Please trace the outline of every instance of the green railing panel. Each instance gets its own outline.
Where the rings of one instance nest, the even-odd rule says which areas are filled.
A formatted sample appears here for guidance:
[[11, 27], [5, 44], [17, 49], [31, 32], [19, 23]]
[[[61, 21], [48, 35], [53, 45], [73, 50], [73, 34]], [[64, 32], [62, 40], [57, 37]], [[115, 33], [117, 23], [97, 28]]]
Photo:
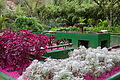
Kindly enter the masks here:
[[120, 72], [117, 73], [105, 79], [106, 80], [120, 80]]
[[118, 38], [118, 44], [120, 44], [120, 35]]
[[43, 32], [31, 32], [34, 34], [38, 34], [43, 33], [44, 34], [49, 33], [45, 31]]
[[72, 46], [71, 48], [63, 49], [58, 50], [48, 51], [48, 53], [43, 55], [43, 56], [48, 57], [50, 57], [54, 59], [61, 59], [68, 58], [69, 57], [68, 52], [73, 51], [73, 50]]
[[118, 45], [120, 43], [120, 39], [119, 35], [111, 35], [110, 38], [111, 38], [110, 42], [110, 46]]
[[37, 34], [37, 35], [41, 33], [42, 32], [32, 32], [33, 34]]
[[107, 34], [98, 34], [98, 46], [105, 47], [109, 48], [110, 46], [110, 34], [109, 33]]
[[0, 71], [0, 80], [16, 80], [16, 79]]
[[[106, 48], [110, 47], [110, 34], [108, 33], [104, 33], [100, 34], [102, 33], [92, 34], [88, 34], [82, 33], [84, 34], [80, 33], [70, 33], [58, 32], [54, 33], [42, 32], [48, 36], [51, 35], [56, 35], [56, 40], [60, 39], [64, 39], [62, 38], [69, 40], [71, 40], [73, 44], [74, 49], [75, 48], [81, 46], [79, 45], [80, 41], [88, 41], [89, 44], [88, 45], [87, 43], [88, 47], [97, 48], [99, 46], [104, 47], [108, 47]], [[35, 34], [39, 34], [34, 32], [33, 32]], [[103, 42], [104, 41], [106, 42]]]
[[56, 39], [63, 39], [61, 38], [67, 39], [71, 39], [73, 44], [73, 47], [79, 47], [78, 42], [79, 41], [83, 40], [84, 41], [89, 41], [89, 47], [96, 48], [99, 46], [102, 46], [102, 41], [106, 41], [105, 45], [106, 43], [106, 45], [102, 47], [110, 47], [110, 34], [109, 33], [101, 34], [87, 34], [73, 33], [69, 33], [57, 32], [56, 35], [57, 35]]

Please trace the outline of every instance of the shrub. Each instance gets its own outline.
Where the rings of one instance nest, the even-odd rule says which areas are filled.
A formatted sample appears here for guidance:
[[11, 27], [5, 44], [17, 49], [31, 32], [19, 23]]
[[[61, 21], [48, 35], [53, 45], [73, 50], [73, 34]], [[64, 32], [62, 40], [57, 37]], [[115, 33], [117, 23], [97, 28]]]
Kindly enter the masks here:
[[3, 0], [0, 0], [0, 9], [3, 9], [5, 6], [5, 4]]
[[71, 26], [69, 27], [61, 27], [57, 28], [57, 27], [51, 29], [51, 31], [61, 31], [65, 32], [74, 31], [80, 31], [80, 28], [79, 28], [75, 26]]
[[[61, 23], [61, 26], [71, 26], [75, 24], [76, 23], [78, 23], [79, 17], [83, 17], [87, 19], [86, 20], [90, 18], [94, 18], [92, 19], [96, 20], [92, 23], [96, 24], [99, 19], [105, 20], [106, 18], [105, 14], [104, 14], [102, 9], [98, 5], [93, 2], [89, 3], [90, 2], [78, 2], [81, 0], [53, 0], [56, 2], [47, 5], [46, 7], [46, 5], [42, 6], [37, 9], [37, 13], [40, 19], [45, 19], [43, 20], [50, 19], [55, 19], [59, 22], [57, 23]], [[114, 5], [113, 12], [118, 13], [119, 13], [120, 10], [117, 8], [120, 8], [116, 5], [115, 7]], [[106, 14], [110, 15], [109, 14], [109, 10], [107, 7], [106, 12]], [[114, 17], [119, 17], [119, 14], [117, 14], [112, 17], [116, 16]]]
[[1, 31], [5, 21], [5, 18], [4, 18], [0, 16], [0, 34], [1, 32]]
[[[114, 21], [113, 21], [115, 23], [112, 27], [108, 27], [107, 23], [108, 23], [107, 20], [101, 20], [100, 18], [98, 23], [97, 23], [97, 25], [94, 26], [94, 25], [91, 24], [93, 21], [92, 19], [88, 19], [88, 24], [90, 25], [88, 27], [84, 27], [84, 30], [89, 30], [84, 32], [98, 32], [102, 30], [107, 30], [110, 31], [111, 33], [120, 33], [120, 27], [119, 27], [119, 24], [117, 24], [117, 21], [114, 19]], [[116, 23], [115, 22], [116, 22]]]
[[25, 11], [24, 12], [20, 4], [18, 5], [17, 6], [15, 10], [10, 10], [6, 8], [2, 10], [2, 17], [4, 17], [6, 19], [4, 24], [4, 28], [5, 28], [11, 31], [15, 31], [14, 26], [15, 28], [14, 23], [14, 22], [18, 15], [19, 16], [23, 16], [27, 15]]
[[24, 29], [28, 29], [34, 31], [42, 31], [43, 30], [42, 25], [38, 23], [37, 19], [34, 17], [30, 17], [22, 16], [18, 16], [15, 21], [15, 25], [17, 30]]
[[35, 57], [40, 58], [40, 56], [48, 52], [45, 52], [47, 51], [42, 49], [42, 48], [46, 48], [47, 44], [48, 38], [46, 35], [42, 35], [42, 33], [37, 35], [36, 34], [32, 35], [34, 34], [28, 30], [23, 30], [12, 33], [11, 32], [7, 30], [6, 32], [5, 30], [2, 36], [0, 36], [0, 49], [1, 53], [0, 51], [1, 56], [0, 57], [0, 62], [1, 60], [0, 64], [2, 68], [2, 69], [11, 67], [15, 70], [19, 72], [21, 74], [24, 70], [29, 64], [30, 53], [31, 54], [35, 54]]
[[[99, 5], [98, 7], [96, 4], [92, 3], [93, 4], [85, 3], [79, 3], [79, 1], [71, 1], [63, 0], [60, 5], [56, 5], [52, 4], [52, 3], [46, 6], [41, 6], [38, 10], [37, 8], [37, 13], [40, 19], [44, 18], [45, 19], [49, 19], [53, 18], [51, 19], [56, 19], [57, 22], [62, 24], [60, 25], [63, 26], [67, 26], [65, 25], [70, 26], [71, 26], [75, 24], [76, 23], [78, 23], [79, 17], [84, 17], [88, 19], [89, 18], [94, 18], [96, 20], [100, 18], [101, 18], [102, 13], [98, 11], [100, 11]], [[102, 19], [104, 17], [103, 15]]]

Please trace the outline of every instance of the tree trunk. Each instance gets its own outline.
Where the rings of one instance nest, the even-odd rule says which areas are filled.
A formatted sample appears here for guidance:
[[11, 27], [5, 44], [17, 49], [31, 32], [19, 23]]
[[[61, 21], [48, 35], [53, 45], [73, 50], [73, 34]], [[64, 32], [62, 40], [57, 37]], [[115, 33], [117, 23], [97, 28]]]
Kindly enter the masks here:
[[2, 10], [0, 8], [0, 17], [2, 14]]
[[106, 17], [107, 21], [108, 27], [110, 27], [109, 24], [110, 23], [109, 16]]
[[113, 27], [113, 12], [111, 8], [110, 9], [110, 24], [109, 22], [111, 28], [112, 25]]

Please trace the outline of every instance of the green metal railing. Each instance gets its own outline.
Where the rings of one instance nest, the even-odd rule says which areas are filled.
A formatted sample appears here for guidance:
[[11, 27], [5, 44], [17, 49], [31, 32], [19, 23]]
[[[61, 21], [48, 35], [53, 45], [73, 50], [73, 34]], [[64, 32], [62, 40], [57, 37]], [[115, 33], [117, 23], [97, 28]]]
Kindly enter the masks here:
[[43, 55], [43, 56], [48, 57], [50, 57], [54, 59], [61, 59], [68, 58], [69, 57], [68, 52], [75, 50], [71, 47], [68, 48], [64, 49], [57, 50], [49, 51], [48, 52], [48, 53]]
[[111, 35], [110, 38], [110, 46], [112, 46], [120, 44], [120, 36], [118, 35]]
[[16, 79], [0, 71], [0, 80], [16, 80]]
[[[110, 47], [110, 34], [109, 33], [101, 34], [88, 34], [74, 33], [70, 33], [56, 32], [57, 33], [53, 35], [58, 35], [56, 37], [57, 41], [59, 39], [65, 38], [63, 39], [71, 40], [73, 45], [73, 47], [78, 47], [82, 44], [84, 47], [84, 42], [87, 43], [88, 42], [87, 46], [88, 44], [88, 47], [97, 48], [99, 46], [104, 47], [108, 47], [106, 48]], [[48, 33], [47, 35], [52, 35]], [[80, 41], [81, 44], [79, 44]]]
[[106, 80], [120, 80], [120, 72], [117, 73], [105, 79]]

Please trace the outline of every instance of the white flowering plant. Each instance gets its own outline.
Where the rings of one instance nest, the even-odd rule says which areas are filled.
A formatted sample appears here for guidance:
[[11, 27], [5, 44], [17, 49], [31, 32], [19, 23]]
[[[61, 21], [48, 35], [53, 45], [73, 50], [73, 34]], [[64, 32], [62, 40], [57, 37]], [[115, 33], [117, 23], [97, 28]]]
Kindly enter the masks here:
[[81, 46], [80, 45], [79, 49], [74, 49], [74, 51], [70, 52], [69, 53], [69, 58], [63, 59], [55, 59], [47, 58], [45, 62], [43, 62], [36, 60], [32, 61], [31, 65], [27, 68], [25, 72], [17, 79], [20, 80], [85, 80], [86, 78], [85, 76], [90, 74], [92, 76], [95, 78], [97, 78], [99, 77], [101, 73], [105, 73], [111, 70], [116, 66], [117, 66], [120, 71], [120, 50], [115, 49], [110, 51], [109, 52], [107, 48], [100, 49], [102, 48], [98, 47], [97, 49], [90, 48], [86, 49], [85, 47]]

